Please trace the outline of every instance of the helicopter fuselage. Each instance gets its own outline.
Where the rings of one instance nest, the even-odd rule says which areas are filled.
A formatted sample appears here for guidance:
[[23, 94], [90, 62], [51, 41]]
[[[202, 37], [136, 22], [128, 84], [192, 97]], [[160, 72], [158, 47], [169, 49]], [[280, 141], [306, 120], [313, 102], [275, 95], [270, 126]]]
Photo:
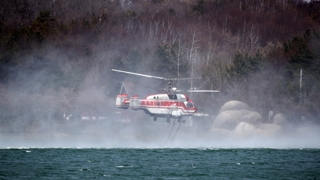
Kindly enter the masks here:
[[121, 94], [117, 96], [116, 105], [117, 107], [125, 109], [142, 110], [147, 114], [155, 118], [157, 117], [174, 118], [180, 118], [184, 116], [193, 116], [197, 112], [197, 108], [193, 101], [189, 99], [189, 97], [183, 94], [156, 94], [147, 96], [145, 99], [141, 99], [136, 95], [130, 97], [126, 94]]
[[[129, 98], [128, 94], [118, 94], [116, 101], [116, 106], [120, 108], [126, 109], [130, 108], [134, 110], [143, 110], [147, 114], [153, 117], [156, 122], [157, 117], [163, 117], [167, 118], [167, 122], [170, 122], [170, 118], [174, 118], [178, 119], [178, 121], [185, 117], [196, 116], [202, 116], [203, 114], [197, 113], [197, 107], [189, 97], [184, 94], [177, 94], [180, 90], [172, 86], [173, 81], [178, 80], [184, 80], [195, 79], [194, 77], [188, 78], [167, 78], [149, 75], [114, 69], [111, 70], [113, 71], [143, 77], [163, 80], [168, 82], [166, 90], [164, 89], [166, 93], [162, 94], [156, 94], [147, 96], [145, 99], [141, 99], [136, 95]], [[217, 90], [199, 90], [194, 89], [186, 91], [191, 93], [194, 92], [220, 92]], [[122, 92], [122, 87], [120, 92]], [[124, 86], [124, 84], [121, 85]]]

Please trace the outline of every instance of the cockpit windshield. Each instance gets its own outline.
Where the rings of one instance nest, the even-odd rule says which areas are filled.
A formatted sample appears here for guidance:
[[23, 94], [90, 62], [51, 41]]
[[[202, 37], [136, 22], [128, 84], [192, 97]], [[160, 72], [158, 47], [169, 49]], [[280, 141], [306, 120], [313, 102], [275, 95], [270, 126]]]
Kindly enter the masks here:
[[194, 108], [195, 107], [193, 103], [191, 102], [184, 102], [187, 108]]
[[181, 94], [176, 94], [178, 99], [181, 101], [186, 101], [186, 99], [185, 95]]

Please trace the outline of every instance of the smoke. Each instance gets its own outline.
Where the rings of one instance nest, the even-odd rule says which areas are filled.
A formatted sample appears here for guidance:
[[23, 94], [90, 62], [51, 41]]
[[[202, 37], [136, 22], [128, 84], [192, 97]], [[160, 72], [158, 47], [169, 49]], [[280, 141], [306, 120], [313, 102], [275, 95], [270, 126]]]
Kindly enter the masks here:
[[[115, 98], [120, 89], [120, 83], [111, 80], [115, 78], [123, 78], [132, 83], [125, 83], [130, 95], [138, 94], [140, 98], [144, 98], [148, 92], [155, 93], [160, 92], [159, 89], [151, 89], [147, 88], [159, 83], [141, 78], [134, 78], [111, 74], [102, 74], [107, 76], [101, 78], [98, 66], [90, 66], [83, 72], [73, 71], [74, 67], [78, 68], [77, 62], [71, 62], [66, 61], [68, 54], [61, 53], [53, 48], [49, 48], [41, 53], [46, 55], [29, 57], [25, 62], [30, 64], [32, 71], [17, 69], [12, 75], [12, 82], [9, 86], [1, 88], [0, 148], [15, 147], [73, 147], [96, 148], [266, 148], [319, 148], [320, 144], [318, 140], [320, 130], [319, 126], [306, 120], [298, 124], [291, 121], [281, 114], [277, 114], [272, 117], [272, 122], [265, 123], [260, 114], [244, 103], [232, 101], [221, 107], [219, 111], [212, 109], [211, 117], [193, 117], [192, 121], [188, 121], [180, 124], [172, 119], [170, 123], [166, 123], [164, 118], [155, 122], [146, 114], [142, 111], [124, 110], [115, 108]], [[204, 105], [210, 107], [211, 101], [206, 100]], [[76, 84], [71, 85], [65, 82], [71, 82]], [[104, 55], [96, 54], [102, 58]]]
[[[15, 147], [75, 147], [98, 148], [237, 148], [319, 148], [320, 144], [318, 140], [320, 130], [319, 126], [306, 120], [298, 124], [291, 121], [280, 114], [273, 116], [273, 122], [265, 123], [260, 114], [247, 105], [239, 102], [233, 103], [230, 107], [226, 106], [221, 107], [219, 114], [213, 114], [219, 111], [212, 109], [211, 117], [193, 117], [192, 121], [188, 121], [180, 124], [172, 119], [170, 123], [166, 123], [164, 119], [159, 119], [155, 122], [146, 114], [142, 111], [124, 110], [115, 108], [115, 98], [120, 89], [120, 84], [113, 79], [126, 79], [127, 89], [130, 95], [138, 94], [140, 98], [144, 98], [148, 93], [160, 93], [159, 89], [149, 89], [155, 85], [160, 88], [163, 84], [142, 77], [136, 78], [127, 77], [122, 75], [107, 73], [100, 73], [100, 67], [98, 62], [106, 56], [104, 53], [96, 54], [99, 60], [96, 64], [88, 66], [83, 71], [75, 70], [81, 68], [87, 59], [76, 61], [66, 61], [77, 54], [63, 51], [50, 47], [45, 49], [35, 51], [37, 56], [31, 55], [25, 59], [25, 64], [29, 64], [27, 70], [16, 68], [11, 73], [11, 83], [5, 87], [1, 87], [0, 148]], [[211, 107], [211, 101], [207, 99], [204, 106]], [[137, 72], [143, 72], [142, 68]]]
[[[115, 108], [115, 98], [121, 87], [121, 83], [125, 84], [127, 93], [131, 95], [138, 95], [142, 98], [151, 93], [159, 93], [166, 87], [165, 83], [138, 77], [132, 77], [111, 73], [111, 68], [123, 67], [127, 70], [142, 73], [154, 72], [156, 76], [164, 76], [169, 73], [168, 68], [176, 67], [176, 62], [162, 63], [161, 58], [169, 62], [174, 59], [171, 55], [173, 50], [178, 52], [181, 62], [181, 68], [185, 68], [184, 75], [189, 75], [187, 65], [193, 56], [200, 61], [205, 54], [194, 50], [208, 45], [200, 43], [201, 36], [208, 37], [215, 37], [207, 44], [216, 44], [217, 48], [213, 60], [230, 59], [230, 54], [235, 51], [234, 47], [228, 46], [223, 50], [225, 46], [222, 42], [232, 41], [230, 37], [222, 38], [220, 29], [194, 28], [192, 23], [187, 26], [178, 23], [179, 19], [171, 21], [164, 20], [136, 21], [132, 18], [119, 23], [119, 28], [115, 23], [114, 27], [102, 26], [101, 17], [103, 13], [99, 11], [99, 23], [95, 25], [95, 30], [99, 26], [104, 27], [99, 31], [87, 32], [86, 28], [89, 23], [83, 21], [85, 27], [67, 26], [71, 29], [67, 34], [75, 35], [58, 34], [50, 40], [57, 39], [54, 45], [50, 45], [47, 41], [39, 47], [31, 47], [29, 52], [22, 53], [13, 59], [19, 61], [17, 66], [8, 68], [9, 75], [7, 84], [0, 84], [0, 148], [13, 147], [93, 147], [116, 148], [196, 148], [200, 147], [217, 148], [230, 147], [241, 148], [245, 147], [308, 148], [318, 148], [319, 126], [306, 122], [298, 124], [294, 123], [288, 119], [276, 120], [271, 124], [263, 124], [262, 116], [248, 109], [223, 115], [215, 114], [220, 107], [212, 102], [211, 97], [202, 97], [201, 102], [195, 101], [195, 103], [204, 107], [212, 117], [194, 117], [192, 123], [174, 123], [173, 119], [168, 125], [162, 118], [155, 122], [142, 111], [124, 110]], [[57, 17], [64, 16], [64, 10], [68, 12], [64, 19], [68, 22], [71, 17], [75, 18], [88, 11], [70, 11], [70, 8], [57, 9], [53, 13], [57, 13]], [[276, 88], [261, 80], [268, 75], [251, 83], [263, 87], [266, 92]], [[123, 13], [117, 7], [115, 13], [109, 13], [105, 18], [105, 23], [109, 20], [112, 25], [117, 12]], [[251, 97], [254, 102], [261, 103], [259, 97]], [[226, 126], [225, 122], [232, 122], [232, 128]], [[67, 7], [73, 7], [74, 3], [67, 3]], [[94, 3], [97, 10], [102, 7], [98, 4]], [[154, 52], [158, 52], [158, 60], [154, 56]], [[190, 38], [192, 34], [198, 34], [195, 38]], [[260, 92], [262, 96], [268, 93]], [[246, 121], [246, 117], [253, 121]], [[158, 4], [153, 6], [158, 9]], [[205, 22], [203, 27], [208, 27]], [[168, 33], [169, 28], [173, 33]], [[197, 18], [195, 24], [199, 23]]]
[[188, 122], [182, 123], [175, 122], [166, 123], [164, 119], [159, 119], [155, 122], [141, 111], [121, 110], [114, 109], [114, 113], [111, 113], [105, 117], [100, 116], [75, 119], [64, 119], [58, 122], [51, 119], [34, 122], [32, 125], [25, 123], [21, 120], [17, 120], [5, 129], [1, 129], [0, 139], [1, 143], [0, 148], [16, 147], [63, 148], [319, 148], [320, 144], [318, 140], [320, 127], [309, 123], [298, 125], [287, 124], [287, 127], [270, 131], [267, 127], [263, 130], [262, 126], [257, 128], [249, 124], [239, 123], [238, 127], [234, 130], [221, 129], [215, 128], [213, 118], [194, 118], [192, 123]]

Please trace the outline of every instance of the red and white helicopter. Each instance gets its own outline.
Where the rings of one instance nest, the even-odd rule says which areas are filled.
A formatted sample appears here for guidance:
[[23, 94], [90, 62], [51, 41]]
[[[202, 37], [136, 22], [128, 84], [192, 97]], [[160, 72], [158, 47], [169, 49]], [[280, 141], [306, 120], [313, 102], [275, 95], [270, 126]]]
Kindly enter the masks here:
[[[134, 110], [143, 110], [144, 112], [152, 117], [154, 121], [157, 121], [157, 117], [166, 118], [166, 122], [170, 123], [170, 118], [178, 119], [178, 122], [185, 120], [183, 119], [192, 116], [201, 116], [202, 114], [197, 113], [198, 108], [195, 104], [187, 95], [178, 93], [181, 90], [177, 90], [177, 88], [171, 86], [173, 81], [178, 80], [185, 80], [191, 78], [172, 78], [170, 79], [162, 77], [148, 75], [136, 73], [114, 69], [112, 71], [134, 75], [139, 76], [158, 79], [164, 80], [168, 81], [168, 86], [165, 90], [166, 93], [157, 94], [149, 95], [144, 99], [139, 99], [138, 94], [131, 97], [127, 94], [121, 94], [117, 95], [116, 102], [116, 107], [124, 109], [130, 108]], [[220, 92], [217, 90], [187, 90], [187, 92]]]

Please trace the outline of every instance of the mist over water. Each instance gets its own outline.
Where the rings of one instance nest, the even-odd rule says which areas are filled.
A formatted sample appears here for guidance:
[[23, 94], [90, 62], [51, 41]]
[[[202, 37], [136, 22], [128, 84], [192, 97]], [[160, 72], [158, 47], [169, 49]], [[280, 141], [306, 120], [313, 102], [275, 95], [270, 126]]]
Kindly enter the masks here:
[[[142, 111], [124, 110], [115, 107], [115, 98], [107, 98], [105, 94], [114, 93], [120, 92], [108, 92], [105, 88], [89, 82], [93, 75], [89, 73], [81, 90], [77, 93], [66, 88], [54, 91], [43, 90], [44, 83], [50, 74], [44, 70], [22, 79], [29, 81], [11, 87], [3, 88], [1, 92], [3, 99], [8, 105], [1, 107], [2, 113], [0, 131], [0, 148], [17, 148], [21, 147], [52, 148], [320, 148], [320, 129], [319, 125], [306, 122], [293, 123], [287, 118], [285, 126], [268, 125], [252, 122], [256, 127], [239, 122], [231, 130], [217, 126], [217, 122], [228, 123], [230, 119], [241, 119], [237, 113], [229, 115], [227, 119], [219, 119], [217, 114], [206, 117], [194, 117], [192, 122], [178, 124], [173, 118], [169, 124], [163, 118], [155, 122]], [[158, 93], [158, 89], [139, 88], [133, 85], [127, 84], [126, 89], [131, 96], [138, 91], [140, 99], [145, 97], [148, 93]], [[277, 130], [266, 131], [265, 127], [277, 127]], [[155, 82], [143, 81], [146, 86]], [[24, 77], [23, 73], [17, 77]], [[205, 103], [212, 103], [208, 99]]]
[[[318, 138], [320, 134], [319, 127], [312, 125], [306, 125], [299, 127], [292, 127], [292, 129], [275, 134], [254, 134], [240, 135], [236, 133], [210, 133], [210, 122], [204, 122], [204, 120], [193, 121], [193, 126], [188, 126], [181, 124], [180, 128], [177, 122], [172, 129], [172, 123], [168, 124], [164, 121], [160, 121], [154, 122], [146, 116], [145, 120], [136, 120], [136, 121], [120, 119], [95, 120], [68, 121], [61, 124], [43, 123], [31, 132], [6, 132], [2, 131], [0, 135], [0, 148], [6, 148], [10, 147], [15, 148], [22, 147], [53, 148], [320, 148], [320, 143]], [[14, 124], [15, 128], [20, 128], [21, 124]]]
[[[302, 35], [308, 29], [314, 27], [310, 17], [303, 15], [311, 13], [295, 13], [304, 11], [280, 1], [269, 7], [259, 3], [248, 4], [249, 11], [243, 11], [243, 2], [239, 1], [227, 3], [211, 1], [206, 2], [209, 6], [201, 10], [203, 1], [167, 1], [164, 5], [143, 1], [125, 5], [114, 1], [93, 2], [91, 3], [43, 1], [44, 4], [25, 3], [17, 8], [15, 3], [8, 3], [12, 9], [0, 23], [4, 35], [1, 48], [9, 49], [2, 51], [0, 70], [5, 70], [7, 80], [0, 83], [0, 148], [15, 147], [44, 147], [125, 148], [310, 148], [320, 148], [320, 125], [308, 120], [298, 122], [292, 119], [286, 119], [284, 124], [272, 122], [260, 118], [258, 114], [247, 109], [223, 114], [218, 113], [221, 105], [213, 105], [211, 98], [206, 97], [194, 103], [209, 108], [210, 117], [193, 119], [192, 125], [167, 123], [163, 120], [154, 121], [141, 111], [123, 110], [115, 108], [115, 97], [119, 93], [122, 83], [126, 82], [126, 92], [131, 96], [138, 93], [140, 99], [149, 94], [159, 93], [166, 83], [157, 81], [112, 73], [111, 68], [121, 68], [139, 73], [154, 72], [150, 75], [172, 78], [171, 74], [176, 74], [177, 58], [181, 67], [181, 78], [191, 75], [200, 76], [204, 73], [211, 79], [206, 88], [216, 84], [214, 88], [221, 86], [223, 69], [229, 66], [236, 52], [254, 54], [257, 49], [266, 54], [266, 59], [273, 67], [266, 67], [266, 71], [249, 79], [251, 104], [259, 104], [262, 108], [262, 100], [270, 101], [265, 104], [271, 105], [276, 97], [272, 97], [272, 89], [278, 89], [279, 84], [283, 84], [282, 77], [275, 72], [286, 71], [285, 64], [290, 62], [291, 57], [282, 53], [281, 46], [272, 43], [283, 44], [283, 40]], [[302, 52], [317, 52], [318, 45], [309, 45], [315, 49], [306, 49]], [[317, 67], [319, 58], [315, 55], [314, 62], [306, 66]], [[190, 88], [190, 83], [179, 82], [182, 88]], [[314, 44], [319, 42], [318, 37], [308, 36]], [[240, 21], [236, 18], [226, 18], [234, 13], [239, 14]], [[195, 88], [203, 85], [203, 81], [193, 82]], [[310, 93], [319, 89], [315, 86], [310, 86]], [[311, 105], [317, 108], [317, 103], [310, 100]], [[238, 90], [240, 98], [245, 90]], [[285, 92], [277, 91], [281, 95], [287, 93], [287, 88]], [[249, 21], [242, 17], [252, 17]], [[16, 24], [17, 28], [13, 28], [10, 24]], [[316, 100], [316, 95], [308, 96]], [[285, 103], [277, 106], [285, 106], [290, 103]], [[11, 57], [5, 58], [7, 52]], [[140, 87], [134, 86], [138, 81]], [[311, 108], [313, 112], [319, 109]], [[298, 87], [299, 76], [296, 80]], [[210, 67], [207, 71], [204, 67]]]

